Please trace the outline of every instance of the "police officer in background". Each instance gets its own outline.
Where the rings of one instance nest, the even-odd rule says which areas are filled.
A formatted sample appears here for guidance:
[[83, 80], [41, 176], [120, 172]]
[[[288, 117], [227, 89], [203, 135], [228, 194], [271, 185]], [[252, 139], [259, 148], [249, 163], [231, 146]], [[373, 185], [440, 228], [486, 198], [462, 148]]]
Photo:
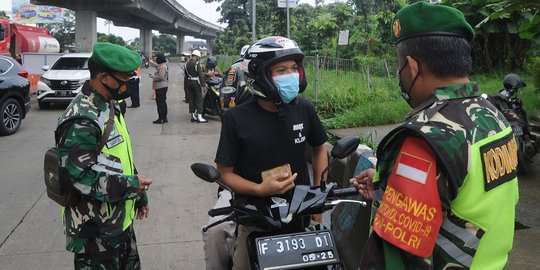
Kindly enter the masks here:
[[[74, 259], [75, 269], [141, 269], [133, 225], [133, 217], [140, 219], [149, 215], [148, 200], [145, 191], [153, 181], [137, 173], [134, 164], [129, 133], [117, 102], [129, 97], [129, 88], [125, 85], [130, 83], [131, 74], [141, 63], [141, 58], [137, 53], [121, 46], [109, 43], [97, 43], [93, 49], [92, 56], [88, 63], [91, 79], [83, 85], [81, 91], [70, 104], [58, 120], [59, 132], [58, 156], [60, 172], [72, 182], [74, 187], [80, 194], [79, 203], [73, 206], [64, 208], [62, 212], [67, 241], [65, 249], [75, 253]], [[102, 149], [97, 149], [103, 133], [110, 133], [108, 141]], [[113, 120], [108, 124], [112, 112]]]
[[139, 95], [140, 81], [140, 67], [139, 67], [132, 73], [132, 77], [131, 79], [135, 81], [132, 85], [131, 94], [130, 100], [131, 98], [131, 104], [128, 108], [135, 108], [140, 107], [140, 99]]
[[185, 103], [189, 103], [188, 99], [187, 86], [187, 76], [185, 76], [185, 70], [186, 66], [189, 61], [191, 57], [191, 54], [187, 52], [184, 52], [183, 55], [184, 58], [184, 62], [179, 62], [179, 65], [181, 70], [184, 75], [184, 97], [183, 102]]
[[153, 84], [153, 89], [155, 89], [156, 97], [156, 104], [158, 115], [158, 119], [152, 122], [155, 124], [159, 124], [168, 123], [168, 116], [167, 118], [168, 111], [168, 107], [166, 101], [166, 96], [168, 89], [168, 70], [167, 59], [163, 53], [158, 53], [156, 58], [156, 62], [149, 60], [149, 65], [155, 68], [154, 74], [149, 74], [150, 78], [152, 78]]
[[367, 242], [361, 261], [360, 269], [504, 269], [512, 245], [514, 232], [515, 208], [518, 201], [517, 164], [516, 142], [511, 128], [501, 113], [488, 101], [480, 96], [479, 85], [469, 79], [472, 70], [471, 43], [475, 33], [459, 10], [446, 6], [417, 2], [401, 9], [394, 17], [393, 33], [397, 41], [398, 76], [400, 88], [404, 98], [413, 109], [403, 123], [387, 135], [380, 143], [377, 150], [378, 163], [377, 170], [367, 170], [350, 180], [365, 198], [373, 198], [373, 230]]
[[202, 93], [203, 89], [208, 89], [205, 80], [205, 74], [200, 63], [201, 55], [200, 50], [195, 50], [192, 52], [192, 56], [190, 60], [186, 65], [185, 74], [189, 105], [189, 112], [191, 115], [191, 122], [204, 123], [209, 122], [202, 117], [203, 108], [203, 104]]

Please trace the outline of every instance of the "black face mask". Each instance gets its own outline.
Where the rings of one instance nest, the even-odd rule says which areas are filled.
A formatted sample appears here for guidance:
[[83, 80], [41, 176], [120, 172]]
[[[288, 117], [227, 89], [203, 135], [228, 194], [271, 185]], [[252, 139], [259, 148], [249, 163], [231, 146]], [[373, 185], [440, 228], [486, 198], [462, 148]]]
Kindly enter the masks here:
[[119, 85], [117, 88], [113, 88], [109, 86], [106, 84], [102, 83], [105, 87], [111, 93], [112, 99], [117, 100], [122, 100], [127, 98], [131, 96], [131, 89], [133, 89], [133, 83], [137, 83], [135, 78], [131, 78], [127, 81], [123, 81], [117, 78], [113, 75], [109, 74], [117, 83]]
[[409, 105], [411, 108], [412, 106], [410, 102], [410, 93], [419, 75], [419, 71], [417, 74], [411, 84], [409, 88], [410, 89], [405, 89], [402, 84], [401, 77], [400, 75], [404, 68], [408, 65], [408, 60], [399, 70], [397, 73], [398, 83], [402, 96]]

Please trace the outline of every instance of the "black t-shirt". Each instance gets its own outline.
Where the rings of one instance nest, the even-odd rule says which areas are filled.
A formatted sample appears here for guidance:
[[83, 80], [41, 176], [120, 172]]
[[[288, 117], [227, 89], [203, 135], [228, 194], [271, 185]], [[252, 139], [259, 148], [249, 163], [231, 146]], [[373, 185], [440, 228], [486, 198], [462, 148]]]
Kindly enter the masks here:
[[310, 183], [305, 155], [307, 143], [311, 146], [319, 146], [327, 141], [327, 135], [311, 104], [302, 98], [297, 98], [297, 104], [284, 104], [286, 115], [285, 121], [280, 120], [277, 112], [270, 112], [263, 109], [255, 99], [226, 112], [223, 117], [220, 141], [216, 155], [215, 163], [225, 166], [233, 166], [235, 173], [251, 181], [258, 183], [262, 181], [261, 172], [278, 166], [287, 163], [291, 165], [292, 173], [298, 173], [295, 185], [309, 185]]

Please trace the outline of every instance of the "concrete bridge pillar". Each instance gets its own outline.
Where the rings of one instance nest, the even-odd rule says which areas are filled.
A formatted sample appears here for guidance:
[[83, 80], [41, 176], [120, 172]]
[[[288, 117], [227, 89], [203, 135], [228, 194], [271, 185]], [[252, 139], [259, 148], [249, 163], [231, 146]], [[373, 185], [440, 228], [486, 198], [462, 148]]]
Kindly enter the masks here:
[[86, 10], [79, 10], [75, 12], [75, 32], [76, 52], [91, 52], [94, 44], [97, 42], [97, 18], [96, 11]]
[[178, 34], [180, 35], [176, 35], [176, 51], [178, 55], [181, 55], [184, 50], [185, 35], [183, 34]]
[[140, 29], [140, 50], [144, 56], [151, 57], [152, 55], [152, 29], [147, 28], [144, 28]]
[[213, 39], [208, 39], [206, 40], [207, 46], [207, 53], [208, 55], [212, 55], [212, 51]]

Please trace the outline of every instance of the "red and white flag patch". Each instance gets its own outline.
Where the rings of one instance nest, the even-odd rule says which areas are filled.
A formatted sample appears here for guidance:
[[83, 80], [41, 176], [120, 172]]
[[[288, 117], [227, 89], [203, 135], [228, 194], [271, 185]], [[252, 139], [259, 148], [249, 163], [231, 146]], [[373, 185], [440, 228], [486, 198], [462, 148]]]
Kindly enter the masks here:
[[425, 159], [412, 155], [408, 153], [402, 152], [399, 158], [398, 163], [396, 170], [396, 174], [404, 177], [410, 180], [423, 184], [425, 184], [432, 164], [431, 162]]

